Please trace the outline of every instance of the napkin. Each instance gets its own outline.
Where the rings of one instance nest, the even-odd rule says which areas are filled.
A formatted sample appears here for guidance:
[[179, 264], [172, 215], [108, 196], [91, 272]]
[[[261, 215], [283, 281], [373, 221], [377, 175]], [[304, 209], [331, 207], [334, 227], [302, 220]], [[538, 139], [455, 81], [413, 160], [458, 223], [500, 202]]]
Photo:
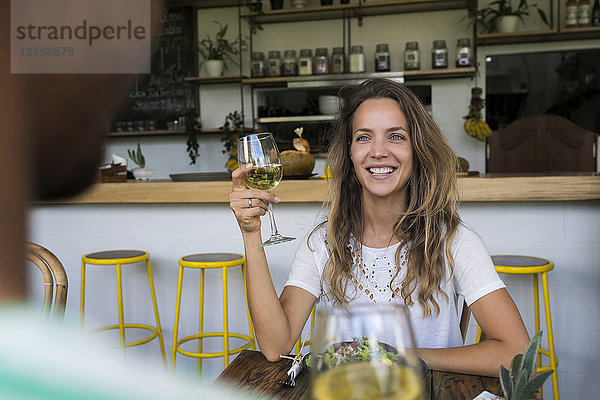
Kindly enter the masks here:
[[127, 166], [127, 159], [121, 157], [115, 154], [112, 154], [112, 164], [114, 165], [118, 165]]
[[486, 391], [484, 391], [481, 393], [476, 397], [472, 400], [504, 400], [504, 398], [500, 397]]

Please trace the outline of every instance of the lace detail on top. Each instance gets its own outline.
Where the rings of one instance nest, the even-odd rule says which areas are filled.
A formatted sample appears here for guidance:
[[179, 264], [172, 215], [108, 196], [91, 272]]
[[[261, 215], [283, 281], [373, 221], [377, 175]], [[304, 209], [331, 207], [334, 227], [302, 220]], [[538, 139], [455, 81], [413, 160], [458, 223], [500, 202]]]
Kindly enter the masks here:
[[382, 249], [367, 248], [363, 246], [361, 252], [359, 243], [357, 246], [353, 240], [349, 246], [353, 258], [354, 272], [351, 278], [358, 291], [364, 292], [374, 303], [381, 303], [396, 302], [400, 297], [400, 284], [406, 272], [406, 267], [407, 259], [405, 246], [401, 249], [399, 266], [400, 272], [392, 284], [392, 279], [396, 273], [395, 254], [398, 244]]

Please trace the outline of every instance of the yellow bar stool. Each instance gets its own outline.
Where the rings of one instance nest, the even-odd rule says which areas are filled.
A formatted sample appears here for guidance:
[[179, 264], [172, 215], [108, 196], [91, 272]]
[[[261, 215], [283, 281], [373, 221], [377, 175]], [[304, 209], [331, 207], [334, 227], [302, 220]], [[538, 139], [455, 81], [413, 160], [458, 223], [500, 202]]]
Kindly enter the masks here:
[[[201, 377], [202, 359], [224, 357], [224, 366], [227, 367], [229, 362], [229, 355], [236, 354], [250, 347], [254, 350], [255, 346], [254, 334], [247, 301], [245, 259], [243, 255], [235, 253], [204, 253], [188, 255], [179, 259], [179, 274], [176, 301], [176, 305], [171, 364], [173, 370], [175, 366], [175, 358], [177, 353], [198, 359], [198, 373]], [[199, 333], [178, 339], [179, 320], [181, 309], [181, 300], [184, 268], [200, 269]], [[203, 332], [204, 295], [205, 269], [221, 269], [222, 273], [223, 307], [223, 332]], [[228, 324], [228, 291], [227, 278], [228, 268], [241, 266], [244, 293], [249, 331], [249, 335], [230, 332]], [[223, 337], [224, 345], [222, 352], [204, 353], [202, 347], [204, 338]], [[181, 344], [192, 340], [198, 340], [198, 352], [192, 352], [182, 349]], [[246, 343], [239, 348], [230, 349], [229, 337], [243, 339]]]
[[[546, 332], [548, 344], [548, 350], [540, 348], [537, 357], [537, 373], [549, 370], [554, 370], [552, 377], [553, 395], [555, 400], [559, 400], [558, 382], [557, 373], [558, 359], [555, 353], [551, 318], [549, 294], [547, 272], [553, 269], [554, 265], [551, 261], [541, 258], [528, 256], [510, 255], [494, 255], [492, 260], [498, 273], [512, 274], [516, 274], [520, 275], [529, 274], [533, 276], [533, 288], [535, 323], [535, 330], [537, 333], [540, 329], [540, 316], [538, 275], [541, 273], [546, 325]], [[549, 357], [549, 366], [541, 367], [541, 355]], [[481, 329], [478, 325], [477, 330], [477, 343], [481, 340], [482, 334]]]
[[[166, 356], [156, 297], [149, 256], [147, 252], [139, 250], [110, 250], [87, 254], [82, 257], [81, 272], [81, 287], [80, 318], [82, 328], [84, 323], [85, 290], [86, 264], [102, 266], [116, 266], [117, 280], [118, 314], [119, 324], [106, 326], [96, 329], [96, 331], [104, 331], [112, 329], [119, 329], [120, 335], [120, 346], [125, 354], [126, 347], [141, 345], [151, 341], [156, 338], [159, 340], [162, 358], [166, 366]], [[123, 290], [122, 283], [121, 266], [125, 264], [131, 264], [145, 261], [156, 322], [156, 327], [144, 324], [128, 323], [124, 323], [123, 298]], [[127, 342], [125, 336], [125, 329], [132, 328], [144, 329], [150, 331], [151, 335], [145, 338], [131, 342]]]
[[304, 347], [309, 346], [309, 351], [313, 352], [312, 351], [312, 339], [314, 331], [315, 310], [315, 306], [314, 305], [311, 312], [310, 321], [310, 331], [309, 336], [305, 343], [304, 342], [304, 346], [302, 346], [302, 342], [304, 341], [304, 337], [302, 337], [302, 332], [296, 343], [296, 354], [300, 354]]

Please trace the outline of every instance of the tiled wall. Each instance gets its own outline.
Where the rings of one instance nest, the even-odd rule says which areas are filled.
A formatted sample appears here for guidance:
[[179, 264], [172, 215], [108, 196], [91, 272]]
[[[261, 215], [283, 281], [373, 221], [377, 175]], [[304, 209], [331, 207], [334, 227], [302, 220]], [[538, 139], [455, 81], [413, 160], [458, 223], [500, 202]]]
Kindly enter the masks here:
[[[578, 202], [505, 202], [466, 203], [461, 206], [461, 216], [482, 236], [491, 254], [512, 253], [544, 257], [553, 260], [556, 266], [549, 276], [553, 322], [557, 354], [560, 360], [559, 373], [560, 393], [564, 399], [577, 399], [587, 386], [599, 384], [588, 378], [596, 376], [600, 357], [600, 201]], [[32, 209], [30, 225], [30, 239], [53, 250], [66, 267], [70, 283], [66, 316], [76, 325], [79, 319], [81, 254], [98, 250], [120, 248], [138, 248], [150, 251], [168, 358], [171, 351], [179, 256], [198, 252], [243, 252], [241, 237], [233, 216], [227, 204], [195, 205], [102, 205], [43, 206]], [[86, 296], [86, 327], [116, 323], [116, 286], [113, 267], [88, 267]], [[124, 277], [126, 320], [152, 324], [153, 318], [143, 265], [136, 265], [126, 269]], [[275, 208], [280, 232], [302, 238], [313, 225], [320, 206], [316, 204], [287, 204], [278, 204]], [[191, 335], [197, 330], [198, 310], [198, 274], [191, 271], [185, 274], [180, 335]], [[284, 285], [298, 241], [270, 247], [266, 251], [275, 286], [279, 292]], [[216, 273], [207, 275], [205, 315], [205, 331], [220, 331], [222, 327], [220, 276]], [[530, 278], [503, 276], [531, 334], [534, 330]], [[232, 270], [229, 279], [230, 328], [243, 333], [247, 332], [240, 273]], [[160, 364], [159, 348], [155, 342], [129, 350], [129, 354]], [[223, 359], [204, 361], [203, 379], [209, 383], [223, 369]], [[196, 374], [196, 362], [178, 354], [176, 372], [183, 374]], [[39, 274], [31, 266], [30, 288], [35, 302], [41, 298]], [[220, 340], [208, 340], [204, 346], [206, 352], [221, 346]], [[543, 398], [552, 399], [551, 388], [547, 382]], [[187, 349], [194, 351], [193, 341]], [[475, 330], [470, 329], [471, 341]]]

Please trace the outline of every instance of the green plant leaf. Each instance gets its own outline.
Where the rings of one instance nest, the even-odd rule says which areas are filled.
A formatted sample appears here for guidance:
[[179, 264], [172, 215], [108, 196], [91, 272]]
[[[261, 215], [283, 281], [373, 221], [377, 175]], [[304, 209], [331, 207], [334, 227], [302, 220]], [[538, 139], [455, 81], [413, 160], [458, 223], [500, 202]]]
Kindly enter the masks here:
[[[517, 400], [519, 398], [518, 394], [521, 389], [526, 385], [529, 380], [530, 376], [527, 375], [527, 371], [525, 370], [519, 370], [517, 371], [511, 371], [511, 375], [513, 376], [513, 380], [514, 384], [513, 389], [513, 394]], [[525, 399], [528, 400], [530, 399]]]
[[544, 11], [536, 7], [539, 15], [543, 22], [548, 26], [549, 26], [549, 23], [546, 15]]
[[526, 370], [528, 374], [527, 377], [530, 378], [535, 370], [538, 351], [539, 350], [543, 331], [539, 331], [531, 340], [528, 345], [523, 356], [522, 368]]
[[513, 359], [510, 366], [510, 371], [517, 371], [521, 369], [522, 368], [523, 354], [517, 354]]
[[499, 378], [501, 386], [504, 396], [506, 400], [511, 400], [513, 391], [513, 382], [509, 371], [501, 365], [500, 369]]
[[515, 398], [518, 399], [528, 400], [532, 398], [546, 380], [554, 371], [545, 371], [539, 374], [538, 374], [525, 385], [518, 390]]

